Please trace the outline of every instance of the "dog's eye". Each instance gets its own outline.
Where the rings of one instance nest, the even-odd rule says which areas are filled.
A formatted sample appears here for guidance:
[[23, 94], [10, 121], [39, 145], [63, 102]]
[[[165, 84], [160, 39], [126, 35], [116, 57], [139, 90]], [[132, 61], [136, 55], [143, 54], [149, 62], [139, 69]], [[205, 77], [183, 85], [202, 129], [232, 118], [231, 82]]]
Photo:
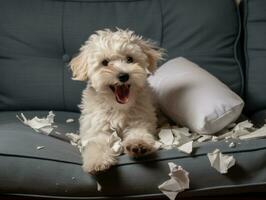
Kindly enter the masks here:
[[104, 66], [108, 66], [109, 61], [105, 59], [102, 61], [102, 65]]
[[128, 56], [127, 59], [127, 63], [133, 63], [133, 58], [130, 56]]

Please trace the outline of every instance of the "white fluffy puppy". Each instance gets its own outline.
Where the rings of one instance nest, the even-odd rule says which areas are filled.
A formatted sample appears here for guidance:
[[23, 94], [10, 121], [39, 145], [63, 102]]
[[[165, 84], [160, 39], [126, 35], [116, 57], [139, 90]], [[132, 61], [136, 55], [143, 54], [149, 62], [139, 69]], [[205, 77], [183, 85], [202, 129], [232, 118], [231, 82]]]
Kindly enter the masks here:
[[154, 138], [156, 131], [156, 120], [155, 108], [152, 102], [151, 92], [147, 80], [148, 72], [155, 72], [157, 61], [162, 58], [162, 50], [156, 47], [151, 41], [143, 40], [142, 37], [135, 35], [133, 31], [117, 29], [114, 33], [108, 29], [102, 31], [98, 31], [90, 37], [80, 49], [80, 53], [70, 61], [70, 65], [73, 72], [73, 77], [75, 80], [88, 81], [87, 87], [83, 92], [81, 105], [80, 130], [81, 141], [87, 143], [82, 154], [83, 160], [83, 168], [85, 172], [93, 173], [107, 169], [116, 163], [116, 159], [115, 154], [111, 148], [109, 142], [109, 138], [115, 128], [122, 139], [125, 152], [129, 155], [135, 157], [142, 156], [153, 152]]

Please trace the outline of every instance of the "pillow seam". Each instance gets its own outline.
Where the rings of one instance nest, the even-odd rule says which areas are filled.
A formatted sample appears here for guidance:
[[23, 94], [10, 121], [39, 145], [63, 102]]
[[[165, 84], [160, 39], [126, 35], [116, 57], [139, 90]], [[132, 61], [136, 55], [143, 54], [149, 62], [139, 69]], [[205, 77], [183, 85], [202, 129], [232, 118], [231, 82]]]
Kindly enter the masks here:
[[[234, 106], [225, 112], [217, 118], [215, 119], [208, 120], [205, 124], [205, 125], [209, 123], [214, 123], [227, 115], [232, 112], [237, 110], [238, 107], [243, 107], [244, 105], [244, 104], [242, 101], [241, 103]], [[206, 130], [206, 128], [203, 128], [205, 131], [199, 131], [201, 132], [205, 132], [205, 134], [211, 134], [207, 131]], [[198, 132], [200, 129], [197, 129]]]

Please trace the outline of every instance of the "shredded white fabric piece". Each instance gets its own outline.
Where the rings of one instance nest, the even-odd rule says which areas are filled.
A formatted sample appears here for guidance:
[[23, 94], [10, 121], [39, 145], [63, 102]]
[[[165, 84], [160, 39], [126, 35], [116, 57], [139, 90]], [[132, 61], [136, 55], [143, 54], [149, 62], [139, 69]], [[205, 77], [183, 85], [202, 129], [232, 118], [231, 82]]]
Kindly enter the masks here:
[[170, 146], [170, 147], [172, 146], [174, 141], [174, 137], [172, 132], [171, 129], [166, 128], [162, 128], [159, 133], [158, 135], [160, 140], [159, 140], [164, 146], [165, 147]]
[[207, 155], [211, 165], [214, 168], [219, 172], [222, 174], [224, 174], [228, 172], [228, 169], [235, 165], [236, 160], [235, 159], [233, 156], [227, 155], [222, 154], [220, 150], [219, 149], [215, 149], [212, 153], [208, 153]]
[[195, 136], [190, 133], [188, 128], [184, 127], [180, 128], [176, 126], [171, 126], [166, 124], [159, 132], [158, 134], [159, 138], [159, 142], [158, 140], [155, 145], [156, 149], [160, 149], [159, 148], [170, 150], [168, 149], [176, 148], [185, 153], [189, 154], [192, 152], [193, 148], [193, 140], [191, 137]]
[[109, 138], [109, 144], [111, 148], [112, 149], [115, 156], [117, 156], [121, 155], [124, 151], [122, 143], [122, 140], [118, 135], [116, 131], [114, 131], [112, 135]]
[[36, 149], [38, 150], [40, 150], [46, 147], [44, 146], [37, 146]]
[[44, 127], [40, 129], [42, 132], [48, 135], [53, 131], [54, 127], [50, 127], [46, 126], [48, 127]]
[[217, 142], [219, 140], [217, 136], [212, 136], [211, 140], [214, 142]]
[[172, 127], [172, 131], [173, 133], [176, 137], [180, 135], [181, 134], [185, 136], [190, 137], [192, 135], [189, 131], [189, 129], [185, 127], [181, 127], [181, 128], [177, 126], [172, 126], [171, 129]]
[[202, 135], [198, 140], [197, 138], [197, 142], [204, 142], [209, 140], [213, 138], [212, 137], [211, 135]]
[[235, 148], [236, 146], [237, 145], [233, 142], [232, 141], [229, 145], [230, 148]]
[[265, 138], [266, 136], [266, 125], [264, 125], [264, 126], [258, 129], [253, 132], [252, 132], [249, 134], [240, 136], [239, 139], [245, 140], [244, 139], [260, 138]]
[[67, 133], [64, 135], [70, 139], [70, 144], [78, 148], [81, 153], [82, 153], [83, 149], [83, 147], [86, 145], [82, 145], [82, 143], [79, 135], [74, 133]]
[[235, 131], [241, 131], [253, 128], [253, 124], [249, 121], [248, 120], [241, 122], [237, 124], [236, 125], [233, 129]]
[[241, 122], [237, 124], [236, 125], [232, 130], [228, 129], [222, 130], [223, 134], [219, 135], [218, 137], [219, 141], [221, 139], [231, 139], [229, 138], [236, 139], [240, 139], [240, 136], [247, 135], [256, 130], [253, 126], [253, 124], [247, 120], [242, 122]]
[[193, 149], [193, 141], [190, 141], [186, 143], [181, 145], [181, 146], [178, 147], [179, 150], [185, 153], [190, 154], [191, 154], [191, 153]]
[[80, 136], [78, 134], [72, 133], [67, 133], [65, 134], [69, 139], [70, 137], [71, 142], [73, 142], [73, 144], [71, 145], [77, 146], [79, 144], [80, 140]]
[[169, 172], [170, 179], [158, 186], [159, 190], [163, 193], [171, 200], [175, 200], [175, 199], [178, 194], [179, 193], [189, 188], [189, 173], [180, 166], [178, 166], [175, 164], [171, 162], [168, 163], [170, 170], [170, 174]]
[[97, 186], [97, 190], [99, 193], [102, 189], [102, 187], [98, 181], [96, 181]]
[[178, 130], [180, 129], [177, 128], [175, 129], [173, 129], [174, 135], [175, 136], [174, 143], [176, 147], [180, 146], [193, 140], [192, 139], [192, 138], [189, 137], [182, 133], [183, 132]]
[[[112, 135], [110, 135], [109, 140], [108, 142], [112, 150], [114, 155], [117, 156], [121, 155], [124, 151], [122, 143], [122, 139], [116, 134], [118, 133], [114, 131]], [[71, 145], [78, 147], [79, 151], [82, 152], [84, 148], [88, 143], [91, 140], [81, 140], [80, 136], [78, 134], [72, 133], [66, 133], [66, 135], [70, 140]]]
[[[186, 153], [191, 152], [188, 149], [184, 151], [184, 147], [188, 147], [188, 143], [191, 147], [191, 141], [199, 143], [209, 141], [216, 142], [224, 139], [226, 143], [230, 139], [238, 139], [242, 140], [258, 138], [266, 138], [266, 124], [262, 127], [260, 129], [254, 128], [253, 124], [247, 120], [241, 122], [237, 124], [233, 123], [227, 126], [226, 128], [215, 135], [201, 135], [197, 133], [191, 133], [188, 128], [184, 127], [172, 126], [169, 124], [164, 124], [159, 133], [159, 142], [161, 145], [158, 144], [157, 146], [162, 149], [171, 149], [176, 148]], [[233, 148], [233, 144], [231, 144], [230, 147]]]
[[74, 122], [74, 119], [70, 118], [66, 120], [66, 123], [70, 123]]
[[39, 118], [35, 116], [35, 117], [31, 119], [27, 119], [23, 113], [20, 114], [20, 116], [16, 115], [16, 116], [21, 122], [35, 130], [37, 132], [41, 132], [47, 135], [48, 135], [52, 132], [55, 127], [53, 126], [55, 114], [51, 111], [50, 111], [46, 118]]

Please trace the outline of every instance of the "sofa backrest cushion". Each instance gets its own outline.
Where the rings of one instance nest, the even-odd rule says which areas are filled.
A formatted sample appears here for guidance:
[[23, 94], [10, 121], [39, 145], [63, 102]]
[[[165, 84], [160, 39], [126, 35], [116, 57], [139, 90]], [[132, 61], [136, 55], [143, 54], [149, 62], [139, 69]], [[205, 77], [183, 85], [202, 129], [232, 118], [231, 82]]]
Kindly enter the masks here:
[[183, 56], [200, 65], [225, 83], [241, 96], [242, 84], [241, 70], [237, 60], [235, 51], [239, 33], [238, 18], [235, 2], [231, 0], [149, 0], [68, 0], [55, 1], [45, 0], [1, 0], [0, 6], [0, 110], [45, 109], [77, 111], [81, 95], [81, 90], [85, 87], [85, 83], [71, 80], [71, 73], [68, 66], [68, 62], [78, 51], [80, 47], [95, 30], [118, 27], [133, 29], [136, 33], [153, 40], [168, 51], [166, 60], [179, 56]]
[[246, 107], [247, 111], [251, 114], [255, 112], [266, 108], [266, 0], [243, 0], [243, 16], [244, 38], [245, 44], [244, 44], [246, 67], [246, 78], [245, 82], [246, 86], [245, 88], [246, 98]]

